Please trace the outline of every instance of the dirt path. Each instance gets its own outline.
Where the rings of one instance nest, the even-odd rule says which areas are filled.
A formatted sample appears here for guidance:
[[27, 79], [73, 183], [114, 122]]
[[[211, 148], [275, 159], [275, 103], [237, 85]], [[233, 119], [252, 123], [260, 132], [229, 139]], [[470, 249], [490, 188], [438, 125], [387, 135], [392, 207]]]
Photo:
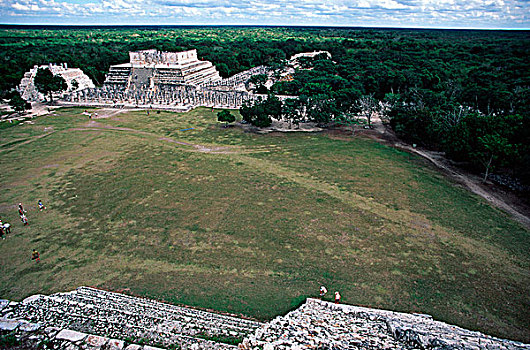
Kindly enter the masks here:
[[134, 109], [125, 109], [127, 108], [121, 109], [111, 109], [105, 108], [103, 109], [98, 109], [97, 111], [98, 115], [97, 116], [93, 115], [92, 119], [102, 119], [111, 118], [119, 114], [131, 111]]
[[31, 137], [31, 138], [26, 139], [22, 139], [11, 141], [8, 143], [0, 145], [0, 152], [9, 151], [10, 151], [24, 145], [31, 143], [55, 133], [55, 131], [52, 131], [45, 134]]
[[[481, 185], [481, 181], [455, 168], [447, 165], [444, 159], [436, 155], [436, 152], [415, 148], [401, 142], [383, 125], [380, 119], [374, 117], [373, 121], [373, 132], [378, 135], [374, 138], [384, 142], [389, 142], [393, 146], [419, 155], [428, 160], [451, 177], [451, 178], [467, 187], [470, 191], [483, 198], [493, 205], [507, 212], [527, 228], [530, 229], [530, 217], [526, 215], [516, 207]], [[81, 128], [71, 128], [66, 131], [105, 130], [123, 131], [154, 138], [161, 141], [164, 141], [191, 147], [196, 151], [205, 153], [232, 154], [253, 153], [252, 150], [233, 147], [205, 145], [181, 141], [168, 137], [161, 137], [153, 133], [124, 127], [113, 127], [94, 120], [91, 120]], [[22, 142], [17, 143], [0, 151], [1, 152], [15, 149], [21, 146], [35, 141], [53, 134], [55, 130], [46, 134], [37, 136]], [[96, 119], [103, 119], [113, 117], [118, 114], [128, 111], [127, 109], [116, 110], [114, 109], [103, 109]], [[260, 149], [255, 151], [264, 151]]]
[[431, 151], [414, 148], [404, 144], [396, 144], [395, 146], [397, 147], [419, 155], [423, 157], [448, 174], [449, 176], [465, 186], [474, 193], [482, 197], [495, 206], [509, 213], [518, 221], [526, 227], [530, 229], [530, 218], [508, 203], [503, 199], [492, 193], [480, 185], [480, 180], [474, 179], [470, 176], [463, 173], [452, 167], [447, 166], [441, 161], [434, 157]]
[[470, 190], [470, 191], [486, 200], [494, 206], [510, 214], [519, 222], [530, 230], [530, 217], [514, 205], [509, 203], [506, 199], [501, 197], [482, 185], [481, 179], [458, 169], [458, 168], [448, 165], [445, 158], [436, 152], [412, 147], [398, 140], [393, 133], [384, 126], [380, 119], [373, 118], [374, 131], [381, 136], [379, 140], [390, 143], [394, 147], [405, 150], [409, 152], [417, 154], [426, 159], [443, 171], [450, 177]]
[[[174, 139], [169, 137], [161, 137], [153, 133], [148, 132], [124, 127], [115, 127], [111, 126], [92, 120], [90, 120], [84, 127], [78, 128], [72, 128], [67, 130], [73, 131], [94, 130], [109, 130], [129, 132], [134, 134], [146, 136], [158, 139], [157, 140], [169, 142], [185, 146], [193, 147], [196, 151], [206, 153], [218, 153], [223, 154], [236, 153], [238, 150], [232, 147], [205, 145], [180, 141]], [[113, 116], [118, 113], [115, 113], [108, 116]]]

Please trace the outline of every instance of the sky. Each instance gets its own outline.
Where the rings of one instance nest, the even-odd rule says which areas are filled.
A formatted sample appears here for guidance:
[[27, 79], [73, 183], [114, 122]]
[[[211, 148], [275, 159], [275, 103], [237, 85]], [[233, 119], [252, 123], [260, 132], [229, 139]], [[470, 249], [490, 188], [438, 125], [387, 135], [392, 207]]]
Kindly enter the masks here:
[[101, 25], [291, 25], [314, 26], [404, 27], [409, 28], [467, 28], [490, 29], [530, 29], [530, 0], [333, 0], [145, 0], [0, 0], [0, 24]]

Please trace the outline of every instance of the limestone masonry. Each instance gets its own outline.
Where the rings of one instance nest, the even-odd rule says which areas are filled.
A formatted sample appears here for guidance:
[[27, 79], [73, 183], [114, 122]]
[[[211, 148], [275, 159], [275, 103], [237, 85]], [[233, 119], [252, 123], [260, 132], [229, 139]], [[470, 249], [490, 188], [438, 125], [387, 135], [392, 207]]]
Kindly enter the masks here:
[[[61, 74], [67, 81], [69, 88], [56, 103], [66, 106], [75, 106], [117, 108], [163, 109], [184, 112], [199, 106], [218, 108], [238, 109], [246, 102], [252, 102], [258, 99], [266, 98], [266, 95], [254, 94], [249, 81], [253, 75], [267, 75], [267, 81], [265, 85], [269, 87], [278, 81], [294, 74], [294, 67], [286, 66], [286, 71], [278, 71], [266, 66], [257, 66], [227, 78], [221, 78], [217, 69], [210, 61], [199, 60], [196, 49], [180, 52], [165, 52], [153, 49], [129, 52], [129, 62], [110, 66], [102, 87], [96, 87], [79, 69], [75, 72], [71, 69], [67, 70], [66, 65], [50, 65], [53, 74]], [[42, 94], [38, 94], [33, 85], [33, 79], [38, 67], [26, 74], [19, 87], [24, 99], [31, 101], [43, 100]], [[302, 53], [294, 56], [293, 62], [302, 57], [313, 57], [319, 54], [330, 54], [325, 51], [320, 52]], [[73, 74], [79, 85], [78, 89], [72, 89]], [[278, 95], [279, 100], [295, 97]]]
[[315, 299], [309, 299], [299, 308], [268, 323], [263, 323], [236, 317], [162, 303], [156, 301], [85, 287], [80, 287], [72, 292], [31, 296], [20, 302], [0, 300], [0, 330], [2, 337], [15, 337], [19, 345], [15, 349], [35, 349], [39, 348], [73, 350], [81, 349], [150, 350], [163, 349], [327, 349], [521, 349], [530, 349], [530, 345], [493, 337], [434, 320], [428, 315], [409, 314], [345, 305], [338, 305]]
[[[91, 80], [80, 68], [68, 68], [67, 64], [65, 63], [58, 65], [50, 63], [51, 64], [39, 66], [36, 65], [29, 71], [25, 73], [17, 89], [20, 93], [22, 98], [28, 101], [38, 101], [43, 99], [44, 95], [36, 90], [34, 83], [35, 76], [39, 68], [45, 68], [50, 70], [53, 74], [62, 76], [65, 80], [68, 86], [67, 92], [72, 92], [96, 87]], [[75, 80], [77, 83], [77, 88], [72, 85]]]
[[126, 91], [133, 89], [147, 90], [166, 85], [179, 85], [183, 84], [200, 86], [221, 81], [221, 78], [217, 70], [210, 61], [198, 61], [196, 49], [182, 52], [161, 52], [153, 49], [134, 52], [129, 52], [130, 62], [111, 66], [105, 81], [105, 85], [120, 86], [124, 87]]
[[178, 52], [163, 52], [155, 50], [143, 50], [135, 52], [129, 52], [130, 62], [111, 66], [105, 80], [104, 85], [100, 88], [87, 88], [67, 94], [61, 103], [65, 105], [75, 105], [99, 107], [132, 108], [149, 108], [186, 111], [199, 106], [236, 109], [241, 107], [244, 101], [252, 101], [260, 97], [248, 92], [245, 87], [251, 76], [258, 74], [272, 75], [268, 67], [263, 66], [255, 67], [225, 79], [221, 78], [215, 66], [210, 61], [202, 61], [197, 58], [197, 50]]

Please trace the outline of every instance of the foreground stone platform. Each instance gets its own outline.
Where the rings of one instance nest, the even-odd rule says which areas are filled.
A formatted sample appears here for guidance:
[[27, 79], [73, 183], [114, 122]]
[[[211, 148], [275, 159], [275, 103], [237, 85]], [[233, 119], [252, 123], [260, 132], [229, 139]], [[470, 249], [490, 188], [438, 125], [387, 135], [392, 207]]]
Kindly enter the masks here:
[[[4, 330], [13, 330], [30, 323], [32, 328], [65, 330], [100, 336], [111, 339], [125, 340], [129, 343], [145, 343], [165, 348], [198, 349], [222, 349], [237, 348], [226, 343], [236, 343], [260, 327], [262, 323], [245, 319], [167, 304], [151, 300], [85, 287], [81, 287], [71, 292], [54, 294], [49, 296], [35, 295], [27, 298], [20, 302], [2, 302], [0, 314], [0, 328]], [[53, 339], [57, 335], [51, 334]]]
[[297, 349], [443, 349], [487, 349], [530, 350], [530, 345], [493, 337], [434, 320], [428, 315], [410, 314], [346, 305], [339, 305], [315, 299], [309, 299], [299, 308], [268, 323], [262, 323], [236, 317], [162, 303], [147, 299], [85, 287], [81, 287], [71, 292], [32, 296], [19, 303], [0, 299], [0, 334], [5, 342], [8, 336], [13, 345], [0, 347], [8, 349], [50, 349], [73, 350], [89, 349], [114, 350], [201, 349], [244, 349], [248, 350]]
[[530, 349], [530, 345], [493, 337], [434, 320], [428, 315], [410, 314], [339, 304], [339, 305], [317, 299], [307, 299], [305, 304], [284, 316], [278, 317], [265, 325], [243, 341], [240, 345], [240, 349], [338, 349], [445, 349]]

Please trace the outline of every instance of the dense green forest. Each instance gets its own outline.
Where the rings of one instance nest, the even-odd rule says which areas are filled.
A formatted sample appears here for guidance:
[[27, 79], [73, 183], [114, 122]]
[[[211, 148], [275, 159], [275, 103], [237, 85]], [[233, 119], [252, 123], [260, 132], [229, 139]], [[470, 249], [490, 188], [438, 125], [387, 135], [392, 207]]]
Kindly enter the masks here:
[[[263, 106], [247, 106], [241, 114], [265, 126], [270, 118], [280, 113], [297, 124], [303, 114], [322, 125], [352, 122], [352, 116], [371, 110], [385, 114], [398, 135], [409, 142], [444, 151], [452, 158], [481, 173], [496, 171], [521, 179], [530, 179], [530, 116], [528, 112], [530, 85], [530, 31], [487, 31], [262, 27], [92, 27], [40, 28], [7, 26], [0, 29], [0, 90], [4, 94], [18, 84], [25, 71], [36, 64], [67, 62], [69, 66], [82, 68], [97, 84], [101, 84], [110, 65], [127, 62], [129, 50], [157, 48], [166, 51], [177, 51], [196, 48], [201, 59], [210, 60], [216, 65], [222, 76], [226, 77], [258, 65], [281, 65], [282, 61], [299, 52], [325, 50], [332, 54], [331, 61], [322, 57], [310, 63], [312, 70], [297, 70], [292, 80], [275, 83], [270, 93], [297, 95], [299, 99], [290, 101], [278, 110], [274, 99]], [[261, 118], [256, 118], [260, 111], [266, 111]]]

